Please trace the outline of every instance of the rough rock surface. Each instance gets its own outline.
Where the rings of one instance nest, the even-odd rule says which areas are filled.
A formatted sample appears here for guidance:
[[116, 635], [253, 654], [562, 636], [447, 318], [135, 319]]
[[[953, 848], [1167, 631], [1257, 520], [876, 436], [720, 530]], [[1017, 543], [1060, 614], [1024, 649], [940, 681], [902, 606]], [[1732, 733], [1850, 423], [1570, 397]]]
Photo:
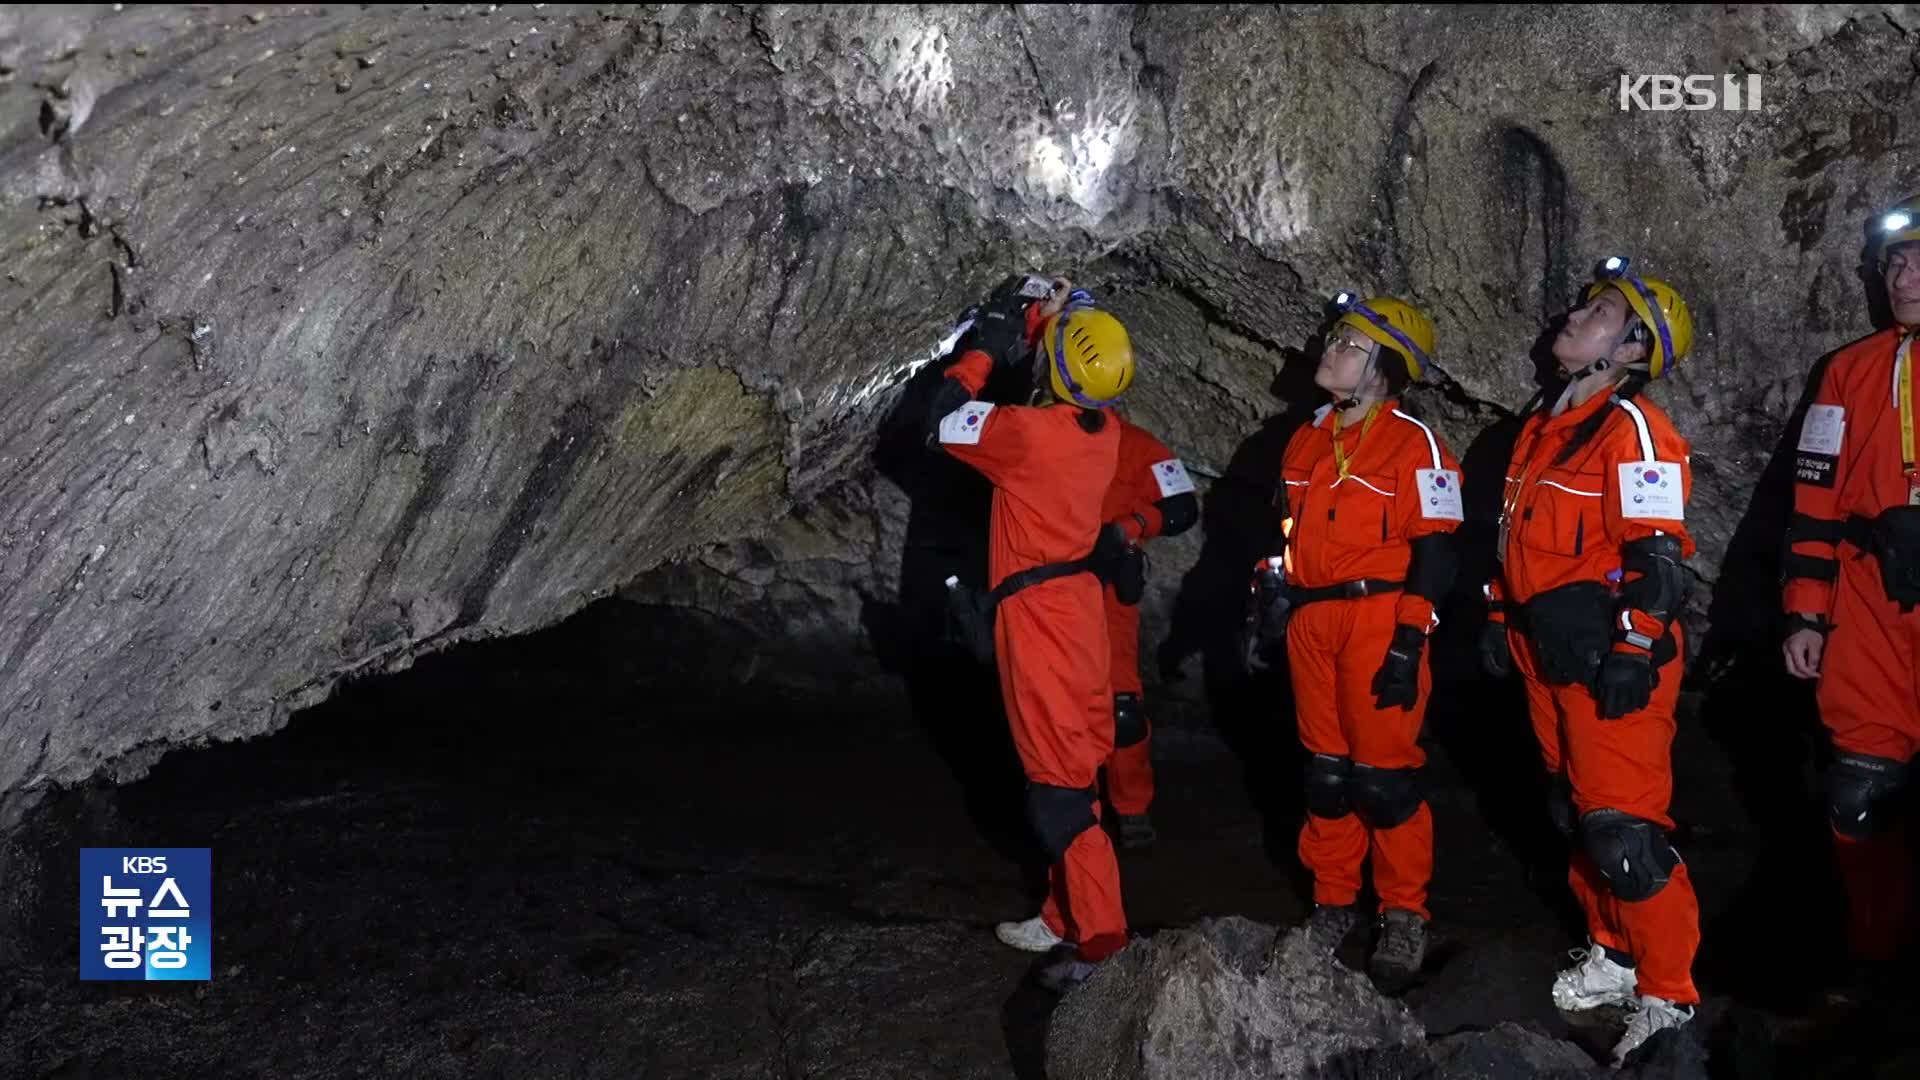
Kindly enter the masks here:
[[[0, 9], [0, 805], [2, 825], [51, 786], [97, 774], [135, 776], [168, 746], [268, 731], [349, 674], [395, 667], [454, 641], [546, 626], [660, 565], [753, 535], [842, 482], [864, 485], [881, 419], [946, 317], [1013, 264], [1073, 269], [1137, 326], [1148, 368], [1135, 407], [1200, 468], [1210, 503], [1259, 488], [1275, 382], [1334, 289], [1392, 290], [1434, 312], [1447, 379], [1418, 402], [1470, 463], [1483, 509], [1506, 414], [1533, 390], [1528, 348], [1601, 254], [1623, 249], [1694, 298], [1696, 354], [1657, 394], [1694, 442], [1695, 528], [1717, 636], [1756, 632], [1769, 609], [1784, 472], [1773, 459], [1812, 360], [1869, 327], [1869, 288], [1857, 269], [1866, 212], [1920, 183], [1914, 143], [1916, 14], [1904, 5], [1693, 7], [1630, 20], [1603, 9], [1076, 7], [822, 9], [797, 6], [263, 6]], [[1766, 88], [1760, 112], [1621, 112], [1621, 73], [1758, 72]], [[1180, 612], [1207, 577], [1180, 565], [1208, 554], [1199, 539], [1167, 547], [1148, 633], [1194, 652]]]
[[1579, 1047], [1513, 1022], [1427, 1041], [1425, 1027], [1403, 1004], [1378, 994], [1366, 977], [1310, 945], [1301, 929], [1284, 933], [1242, 917], [1203, 920], [1188, 930], [1170, 930], [1132, 945], [1056, 1008], [1047, 1036], [1047, 1076], [1052, 1080], [1130, 1080], [1152, 1078], [1313, 1078], [1317, 1080], [1575, 1080], [1625, 1076], [1667, 1080], [1706, 1080], [1706, 1053], [1690, 1033], [1662, 1034], [1631, 1058], [1624, 1070], [1601, 1068]]
[[1378, 994], [1364, 978], [1311, 945], [1301, 930], [1278, 936], [1272, 928], [1238, 917], [1203, 921], [1189, 930], [1168, 930], [1150, 941], [1137, 941], [1061, 1002], [1054, 1014], [1047, 1041], [1047, 1075], [1054, 1080], [1301, 1078], [1318, 1076], [1361, 1050], [1419, 1044], [1426, 1032], [1404, 1006]]

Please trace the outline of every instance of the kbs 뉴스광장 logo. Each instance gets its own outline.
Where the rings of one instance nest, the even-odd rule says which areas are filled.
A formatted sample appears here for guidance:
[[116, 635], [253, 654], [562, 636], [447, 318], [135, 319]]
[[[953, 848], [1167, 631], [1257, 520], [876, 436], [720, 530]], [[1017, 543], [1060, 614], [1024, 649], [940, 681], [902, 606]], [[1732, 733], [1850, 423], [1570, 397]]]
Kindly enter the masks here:
[[211, 857], [209, 848], [83, 848], [81, 852], [80, 973], [82, 980], [206, 981], [211, 977]]

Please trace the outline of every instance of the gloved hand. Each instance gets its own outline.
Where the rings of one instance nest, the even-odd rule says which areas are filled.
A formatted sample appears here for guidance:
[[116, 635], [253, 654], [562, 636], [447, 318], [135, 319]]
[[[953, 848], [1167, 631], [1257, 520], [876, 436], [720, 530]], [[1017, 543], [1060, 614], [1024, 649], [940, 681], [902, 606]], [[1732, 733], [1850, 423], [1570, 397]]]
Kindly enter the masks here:
[[1479, 637], [1478, 648], [1483, 670], [1489, 675], [1498, 679], [1505, 679], [1511, 672], [1511, 650], [1507, 627], [1504, 620], [1489, 619], [1482, 626]]
[[1284, 646], [1291, 604], [1287, 596], [1283, 576], [1266, 559], [1256, 566], [1254, 585], [1250, 592], [1242, 636], [1242, 660], [1248, 673], [1257, 674], [1270, 670], [1265, 658], [1270, 649]]
[[1397, 705], [1404, 711], [1411, 711], [1418, 699], [1419, 667], [1422, 651], [1426, 642], [1426, 635], [1420, 627], [1401, 624], [1396, 627], [1386, 656], [1372, 683], [1372, 691], [1376, 697], [1376, 707], [1383, 709]]
[[1616, 719], [1648, 706], [1653, 688], [1658, 685], [1658, 676], [1652, 665], [1650, 653], [1640, 649], [1615, 647], [1602, 662], [1594, 689], [1601, 719]]
[[1027, 358], [1027, 347], [1025, 305], [1013, 303], [992, 303], [981, 309], [970, 332], [970, 347], [987, 355], [996, 371], [1016, 366]]

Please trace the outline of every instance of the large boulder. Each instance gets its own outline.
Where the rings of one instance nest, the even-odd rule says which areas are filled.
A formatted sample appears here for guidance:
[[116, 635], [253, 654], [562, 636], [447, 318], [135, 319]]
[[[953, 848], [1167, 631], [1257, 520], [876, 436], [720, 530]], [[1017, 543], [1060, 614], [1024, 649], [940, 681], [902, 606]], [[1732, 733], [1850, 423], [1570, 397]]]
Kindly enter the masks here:
[[1375, 991], [1365, 978], [1310, 944], [1302, 930], [1284, 934], [1241, 917], [1206, 920], [1187, 930], [1173, 930], [1133, 944], [1103, 965], [1094, 978], [1064, 998], [1053, 1018], [1047, 1041], [1047, 1075], [1054, 1080], [1305, 1080], [1371, 1049], [1421, 1045], [1426, 1032], [1409, 1010]]
[[1421, 1023], [1404, 1005], [1379, 993], [1368, 979], [1309, 942], [1303, 930], [1285, 932], [1242, 918], [1229, 916], [1139, 940], [1101, 966], [1093, 978], [1066, 996], [1054, 1013], [1047, 1040], [1047, 1076], [1055, 1080], [1566, 1080], [1636, 1077], [1642, 1080], [1706, 1080], [1706, 1052], [1691, 1030], [1660, 1033], [1632, 1056], [1622, 1071], [1601, 1067], [1577, 1045], [1510, 1021], [1485, 1031], [1462, 1031], [1429, 1041]]

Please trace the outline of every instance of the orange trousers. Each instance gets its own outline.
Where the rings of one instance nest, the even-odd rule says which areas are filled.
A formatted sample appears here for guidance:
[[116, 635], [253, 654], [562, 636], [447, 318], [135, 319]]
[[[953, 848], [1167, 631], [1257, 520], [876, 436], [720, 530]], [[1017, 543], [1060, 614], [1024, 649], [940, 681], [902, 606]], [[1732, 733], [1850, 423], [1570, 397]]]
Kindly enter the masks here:
[[1101, 807], [1094, 793], [1100, 767], [1113, 750], [1113, 717], [1100, 582], [1086, 574], [1036, 584], [999, 604], [995, 626], [999, 676], [1013, 740], [1029, 782], [1087, 790], [1095, 824], [1076, 835], [1062, 858], [1050, 867], [1048, 893], [1041, 916], [1061, 938], [1077, 943], [1083, 958], [1096, 962], [1126, 946], [1127, 936], [1118, 865], [1110, 838], [1098, 822]]
[[[1543, 679], [1531, 641], [1517, 631], [1508, 631], [1514, 665], [1524, 679], [1531, 722], [1548, 772], [1567, 775], [1578, 814], [1609, 807], [1672, 830], [1673, 822], [1668, 813], [1672, 789], [1671, 748], [1684, 663], [1677, 657], [1659, 670], [1659, 681], [1646, 708], [1612, 720], [1601, 719], [1593, 693], [1584, 686], [1552, 686]], [[1592, 940], [1634, 958], [1640, 992], [1685, 1005], [1700, 1001], [1690, 973], [1700, 938], [1697, 899], [1684, 861], [1675, 867], [1666, 886], [1647, 900], [1628, 902], [1617, 898], [1594, 868], [1577, 834], [1569, 872], [1569, 885], [1584, 912]]]
[[[1116, 746], [1106, 762], [1107, 796], [1116, 812], [1129, 817], [1147, 814], [1154, 796], [1154, 781], [1150, 757], [1151, 731], [1146, 737], [1131, 746]], [[1107, 632], [1111, 646], [1110, 670], [1113, 694], [1143, 694], [1139, 665], [1140, 607], [1120, 603], [1109, 585], [1104, 591]]]
[[[1834, 594], [1833, 626], [1825, 650], [1816, 697], [1822, 719], [1837, 750], [1909, 762], [1920, 747], [1920, 609], [1904, 615], [1887, 597], [1872, 559], [1844, 559]], [[1849, 946], [1856, 957], [1889, 959], [1909, 937], [1913, 877], [1912, 856], [1899, 821], [1883, 821], [1871, 837], [1862, 841], [1834, 832], [1837, 862], [1847, 897]]]
[[[1358, 599], [1322, 601], [1303, 606], [1292, 615], [1287, 629], [1287, 648], [1301, 741], [1309, 752], [1350, 758], [1354, 763], [1384, 768], [1418, 767], [1426, 762], [1418, 742], [1432, 681], [1426, 656], [1421, 659], [1418, 700], [1412, 710], [1376, 708], [1372, 685], [1393, 637], [1398, 593], [1385, 593]], [[1390, 829], [1372, 830], [1356, 812], [1329, 819], [1308, 813], [1299, 838], [1298, 854], [1314, 879], [1314, 900], [1320, 904], [1349, 905], [1358, 898], [1363, 863], [1371, 859], [1375, 888], [1383, 908], [1408, 910], [1430, 919], [1426, 902], [1433, 861], [1432, 816], [1424, 801], [1410, 819]]]

